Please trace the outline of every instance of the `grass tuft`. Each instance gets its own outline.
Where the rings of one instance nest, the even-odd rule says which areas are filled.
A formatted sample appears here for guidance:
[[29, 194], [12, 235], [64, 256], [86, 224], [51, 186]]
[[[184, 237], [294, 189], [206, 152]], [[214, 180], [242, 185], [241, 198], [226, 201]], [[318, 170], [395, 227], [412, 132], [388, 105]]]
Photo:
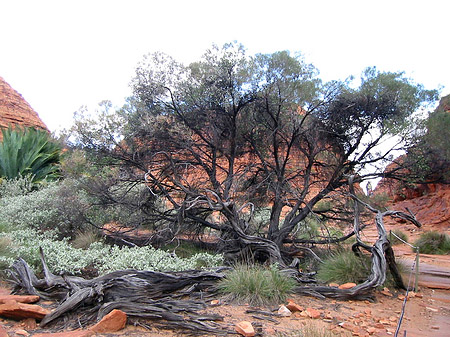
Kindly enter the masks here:
[[[280, 337], [333, 337], [337, 335], [334, 332], [329, 330], [325, 325], [320, 325], [314, 322], [315, 323], [307, 323], [304, 327], [297, 331], [288, 333], [279, 333], [275, 336]], [[344, 337], [351, 336], [351, 333], [347, 332], [344, 332], [338, 335]]]
[[[341, 284], [352, 282], [358, 284], [367, 280], [368, 276], [370, 275], [372, 262], [370, 255], [364, 255], [361, 257], [357, 256], [351, 251], [344, 250], [342, 251], [335, 252], [323, 261], [317, 272], [317, 279], [324, 283], [329, 283], [333, 282]], [[388, 268], [386, 276], [386, 280], [383, 286], [390, 288], [394, 288], [395, 282]], [[401, 273], [406, 269], [399, 259], [396, 260], [397, 267]]]
[[367, 277], [369, 272], [371, 264], [370, 257], [363, 255], [363, 257], [358, 257], [351, 251], [346, 250], [333, 253], [327, 258], [323, 262], [319, 267], [317, 274], [317, 277], [320, 281], [325, 283], [336, 282], [340, 284], [345, 283], [352, 282], [357, 284], [364, 281]]
[[98, 242], [101, 240], [101, 236], [98, 230], [93, 229], [93, 230], [82, 231], [84, 232], [78, 231], [76, 235], [76, 236], [72, 242], [72, 246], [75, 248], [84, 249], [88, 249], [91, 245], [93, 243]]
[[431, 254], [438, 254], [442, 255], [450, 253], [450, 237], [446, 233], [442, 233], [435, 231], [431, 231], [422, 234], [419, 239], [413, 244], [419, 248], [420, 253]]
[[296, 281], [278, 270], [275, 266], [269, 268], [255, 265], [237, 265], [219, 284], [219, 288], [221, 292], [227, 295], [230, 299], [239, 303], [248, 303], [251, 305], [272, 305], [281, 303], [285, 301], [288, 295], [292, 293], [293, 289], [296, 285]]

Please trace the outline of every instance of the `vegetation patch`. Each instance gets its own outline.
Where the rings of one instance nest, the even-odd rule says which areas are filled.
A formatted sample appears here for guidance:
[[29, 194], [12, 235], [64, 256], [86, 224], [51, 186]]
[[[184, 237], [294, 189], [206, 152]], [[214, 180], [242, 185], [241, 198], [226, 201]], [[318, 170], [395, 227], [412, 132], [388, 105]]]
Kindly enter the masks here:
[[[316, 323], [307, 323], [303, 328], [297, 331], [289, 333], [279, 333], [275, 336], [282, 337], [333, 337], [335, 336], [334, 332], [329, 330], [326, 326], [320, 325]], [[340, 336], [347, 337], [347, 336], [351, 336], [351, 333], [343, 333], [345, 334], [340, 334]]]
[[42, 247], [51, 271], [57, 274], [65, 273], [72, 274], [81, 274], [83, 270], [95, 268], [101, 275], [113, 271], [127, 269], [162, 271], [181, 271], [193, 269], [201, 269], [219, 266], [223, 264], [223, 256], [204, 253], [198, 253], [189, 258], [181, 258], [173, 254], [149, 246], [143, 247], [127, 247], [109, 246], [101, 242], [94, 242], [86, 249], [74, 248], [67, 238], [58, 240], [55, 232], [48, 231], [41, 234], [32, 229], [23, 229], [0, 234], [0, 239], [9, 249], [0, 256], [0, 265], [9, 266], [19, 257], [23, 258], [35, 271], [41, 269], [38, 247]]
[[269, 268], [257, 265], [246, 265], [242, 264], [236, 266], [219, 284], [219, 289], [231, 299], [240, 303], [248, 303], [251, 305], [265, 305], [278, 304], [285, 301], [287, 297], [293, 290], [296, 285], [296, 281], [283, 273], [274, 266], [269, 267]]
[[358, 257], [351, 251], [344, 250], [333, 253], [327, 258], [323, 262], [319, 267], [317, 274], [317, 278], [322, 282], [326, 283], [335, 282], [341, 284], [349, 282], [357, 283], [358, 284], [366, 279], [371, 265], [370, 257], [366, 255]]
[[[355, 255], [352, 251], [346, 250], [340, 250], [329, 255], [329, 257], [324, 259], [322, 264], [320, 264], [317, 273], [317, 279], [324, 283], [329, 283], [333, 282], [341, 284], [352, 282], [357, 284], [366, 281], [369, 275], [370, 275], [372, 263], [370, 255], [363, 254], [360, 256]], [[394, 287], [395, 283], [389, 270], [386, 271], [386, 280], [383, 286], [390, 287], [388, 288]], [[401, 262], [397, 260], [396, 263], [398, 268], [401, 273], [405, 268]]]
[[431, 231], [423, 234], [418, 239], [414, 244], [417, 247], [419, 247], [419, 252], [427, 254], [450, 254], [450, 237], [446, 233], [442, 233], [435, 231]]

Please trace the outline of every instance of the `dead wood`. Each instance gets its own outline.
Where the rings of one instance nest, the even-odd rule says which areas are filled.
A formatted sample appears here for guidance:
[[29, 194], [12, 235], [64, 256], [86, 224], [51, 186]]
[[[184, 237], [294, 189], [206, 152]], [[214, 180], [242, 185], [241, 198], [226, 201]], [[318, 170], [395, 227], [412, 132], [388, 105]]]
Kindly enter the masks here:
[[61, 301], [57, 308], [41, 320], [41, 327], [51, 324], [56, 327], [76, 327], [89, 325], [99, 320], [114, 309], [119, 309], [125, 312], [130, 318], [158, 320], [158, 326], [186, 330], [194, 334], [207, 333], [219, 335], [226, 334], [227, 330], [214, 321], [222, 320], [221, 316], [201, 313], [207, 307], [203, 299], [216, 293], [215, 283], [224, 277], [224, 268], [207, 271], [193, 271], [164, 273], [151, 271], [123, 270], [114, 272], [89, 280], [79, 277], [54, 275], [48, 270], [42, 250], [41, 259], [43, 265], [44, 279], [39, 279], [23, 259], [18, 259], [13, 265], [10, 271], [15, 286], [14, 293], [22, 292], [38, 295], [45, 299]]
[[[389, 264], [390, 269], [393, 274], [398, 287], [405, 288], [402, 280], [395, 263], [395, 258], [384, 226], [383, 219], [384, 216], [390, 216], [404, 219], [410, 221], [418, 227], [422, 227], [413, 214], [396, 211], [388, 211], [382, 212], [363, 202], [355, 195], [353, 185], [353, 177], [351, 177], [349, 182], [350, 190], [350, 195], [355, 202], [354, 211], [354, 232], [356, 236], [357, 245], [370, 251], [372, 255], [372, 264], [371, 273], [366, 281], [350, 289], [340, 289], [333, 287], [322, 286], [300, 287], [296, 288], [297, 293], [323, 298], [325, 297], [343, 299], [371, 299], [373, 289], [381, 285], [385, 282], [387, 266]], [[359, 204], [376, 214], [375, 222], [379, 237], [373, 246], [371, 247], [362, 242], [360, 238], [360, 231]]]

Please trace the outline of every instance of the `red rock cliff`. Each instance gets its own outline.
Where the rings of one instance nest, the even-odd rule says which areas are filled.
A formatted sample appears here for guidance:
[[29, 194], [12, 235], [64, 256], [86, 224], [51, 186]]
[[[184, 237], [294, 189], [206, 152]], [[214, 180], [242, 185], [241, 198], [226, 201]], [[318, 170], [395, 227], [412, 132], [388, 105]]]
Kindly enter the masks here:
[[[11, 125], [19, 125], [29, 127], [35, 127], [48, 130], [46, 126], [24, 98], [15, 90], [0, 76], [0, 128], [5, 128]], [[0, 132], [0, 140], [3, 138]]]
[[[450, 185], [446, 184], [418, 184], [406, 186], [395, 180], [389, 179], [382, 179], [375, 190], [375, 194], [386, 194], [390, 199], [390, 208], [403, 211], [407, 209], [411, 210], [416, 216], [419, 221], [423, 224], [425, 230], [437, 229], [443, 231], [450, 231]], [[442, 98], [436, 111], [438, 111], [450, 113], [450, 95]], [[385, 170], [392, 170], [397, 165], [393, 162]], [[402, 161], [402, 158], [396, 160]]]

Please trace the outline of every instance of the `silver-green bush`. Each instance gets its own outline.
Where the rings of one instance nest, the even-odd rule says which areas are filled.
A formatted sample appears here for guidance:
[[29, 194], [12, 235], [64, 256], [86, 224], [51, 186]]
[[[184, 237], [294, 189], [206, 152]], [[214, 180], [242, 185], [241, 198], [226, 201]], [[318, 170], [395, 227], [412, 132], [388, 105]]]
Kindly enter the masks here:
[[61, 273], [80, 274], [84, 268], [93, 267], [98, 269], [100, 274], [107, 273], [116, 270], [129, 269], [163, 271], [179, 271], [193, 269], [208, 268], [218, 266], [223, 263], [223, 256], [204, 253], [199, 253], [189, 258], [184, 259], [164, 251], [155, 249], [151, 246], [130, 248], [126, 247], [122, 248], [115, 246], [111, 247], [101, 242], [94, 242], [87, 250], [75, 248], [65, 239], [56, 241], [56, 233], [49, 231], [39, 235], [34, 229], [21, 229], [5, 233], [1, 233], [0, 238], [7, 238], [9, 243], [9, 254], [0, 256], [0, 265], [11, 265], [17, 257], [21, 257], [26, 261], [36, 270], [40, 270], [38, 247], [42, 247], [50, 270], [57, 274]]

